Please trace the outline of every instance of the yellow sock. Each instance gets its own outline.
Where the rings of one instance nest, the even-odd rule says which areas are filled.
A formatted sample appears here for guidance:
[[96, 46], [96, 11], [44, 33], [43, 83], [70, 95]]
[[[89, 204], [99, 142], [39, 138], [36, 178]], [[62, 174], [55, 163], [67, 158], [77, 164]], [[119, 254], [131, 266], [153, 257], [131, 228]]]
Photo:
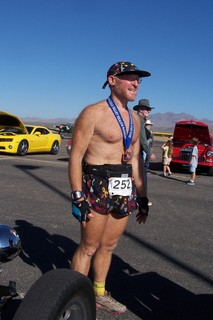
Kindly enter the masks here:
[[93, 285], [94, 290], [95, 294], [95, 295], [102, 296], [105, 294], [105, 282], [94, 282]]

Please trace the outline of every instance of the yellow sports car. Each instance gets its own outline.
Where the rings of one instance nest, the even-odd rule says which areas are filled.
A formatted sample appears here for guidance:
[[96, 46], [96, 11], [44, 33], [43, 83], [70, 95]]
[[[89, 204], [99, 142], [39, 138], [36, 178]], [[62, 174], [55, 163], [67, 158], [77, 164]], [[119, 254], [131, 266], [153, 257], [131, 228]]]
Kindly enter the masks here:
[[61, 140], [60, 135], [43, 126], [24, 125], [24, 124], [17, 116], [1, 111], [0, 112], [0, 153], [10, 153], [19, 155], [24, 156], [28, 153], [34, 153], [47, 152], [56, 155], [59, 151]]

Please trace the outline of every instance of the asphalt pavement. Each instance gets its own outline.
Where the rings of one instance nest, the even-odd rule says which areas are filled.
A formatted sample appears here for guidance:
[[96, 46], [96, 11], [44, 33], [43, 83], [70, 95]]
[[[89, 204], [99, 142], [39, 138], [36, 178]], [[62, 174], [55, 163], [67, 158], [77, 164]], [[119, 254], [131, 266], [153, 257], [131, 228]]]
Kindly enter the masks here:
[[[169, 178], [160, 176], [162, 171], [160, 142], [155, 142], [155, 148], [157, 158], [155, 162], [151, 163], [148, 175], [148, 191], [149, 199], [153, 204], [150, 208], [149, 218], [145, 224], [141, 225], [137, 224], [135, 216], [131, 214], [128, 226], [114, 253], [110, 270], [107, 281], [107, 290], [111, 292], [113, 297], [126, 305], [128, 310], [125, 314], [119, 315], [111, 314], [102, 310], [97, 311], [97, 320], [113, 319], [138, 320], [213, 320], [213, 222], [212, 216], [213, 210], [212, 186], [213, 178], [205, 175], [198, 174], [195, 187], [186, 185], [189, 175], [187, 171], [174, 172]], [[15, 227], [21, 238], [23, 249], [19, 257], [8, 263], [2, 265], [1, 284], [8, 284], [9, 279], [15, 281], [20, 297], [12, 300], [6, 305], [2, 314], [2, 320], [11, 320], [14, 313], [21, 300], [32, 285], [41, 275], [53, 268], [69, 268], [69, 261], [79, 242], [79, 223], [70, 215], [70, 190], [68, 178], [68, 158], [65, 147], [67, 139], [63, 139], [59, 154], [55, 156], [47, 154], [29, 155], [21, 157], [0, 154], [0, 179], [1, 183], [0, 202], [1, 224], [8, 224]]]

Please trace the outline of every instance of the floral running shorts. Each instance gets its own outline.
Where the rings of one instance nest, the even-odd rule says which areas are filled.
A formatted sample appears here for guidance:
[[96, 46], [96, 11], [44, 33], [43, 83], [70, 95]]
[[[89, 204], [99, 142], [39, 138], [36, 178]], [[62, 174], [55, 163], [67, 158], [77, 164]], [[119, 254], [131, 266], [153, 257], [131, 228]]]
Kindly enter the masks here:
[[94, 174], [83, 172], [83, 192], [85, 193], [86, 199], [90, 202], [92, 209], [96, 212], [100, 214], [106, 215], [112, 212], [121, 216], [127, 216], [137, 209], [136, 192], [136, 188], [133, 180], [132, 183], [132, 192], [131, 196], [110, 196], [108, 190], [108, 177], [101, 177]]

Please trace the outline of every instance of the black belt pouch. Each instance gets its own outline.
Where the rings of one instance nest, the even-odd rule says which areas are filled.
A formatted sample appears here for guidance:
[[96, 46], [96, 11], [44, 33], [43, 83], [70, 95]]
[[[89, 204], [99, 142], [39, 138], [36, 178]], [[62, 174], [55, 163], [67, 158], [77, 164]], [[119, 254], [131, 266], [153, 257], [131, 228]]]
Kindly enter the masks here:
[[93, 174], [100, 177], [107, 177], [105, 178], [114, 177], [132, 177], [132, 165], [130, 164], [119, 164], [111, 165], [113, 164], [95, 165], [90, 165], [86, 163], [84, 163], [83, 168], [83, 172], [86, 173]]

